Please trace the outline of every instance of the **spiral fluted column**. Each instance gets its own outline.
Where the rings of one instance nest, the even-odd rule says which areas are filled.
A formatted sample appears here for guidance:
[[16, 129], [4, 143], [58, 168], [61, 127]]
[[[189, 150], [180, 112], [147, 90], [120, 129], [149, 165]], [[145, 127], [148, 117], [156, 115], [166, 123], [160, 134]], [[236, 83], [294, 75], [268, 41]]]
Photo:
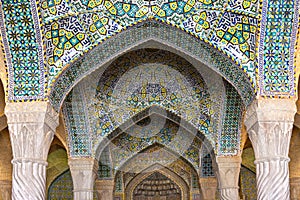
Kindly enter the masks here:
[[94, 185], [96, 177], [97, 177], [98, 163], [96, 159], [92, 158], [69, 158], [69, 164], [72, 178], [73, 182], [73, 188], [74, 200], [93, 200], [94, 189]]
[[238, 184], [240, 171], [241, 163], [241, 157], [239, 156], [217, 156], [216, 159], [218, 169], [216, 172], [218, 180], [220, 195], [220, 199], [223, 200], [238, 200], [240, 199], [239, 194], [239, 188]]
[[22, 200], [26, 199], [35, 200], [39, 200], [46, 199], [45, 193], [46, 187], [46, 170], [47, 162], [46, 162], [49, 149], [54, 135], [55, 129], [58, 125], [58, 115], [47, 102], [25, 102], [21, 103], [9, 103], [6, 105], [5, 112], [7, 118], [13, 153], [13, 158], [12, 162], [13, 166], [12, 189], [12, 200]]
[[288, 155], [293, 124], [296, 111], [296, 106], [294, 101], [290, 99], [263, 99], [261, 100], [257, 100], [252, 103], [247, 110], [245, 118], [245, 122], [252, 145], [254, 149], [255, 155], [257, 191], [257, 200], [290, 200], [289, 177], [289, 170], [288, 165], [289, 159]]

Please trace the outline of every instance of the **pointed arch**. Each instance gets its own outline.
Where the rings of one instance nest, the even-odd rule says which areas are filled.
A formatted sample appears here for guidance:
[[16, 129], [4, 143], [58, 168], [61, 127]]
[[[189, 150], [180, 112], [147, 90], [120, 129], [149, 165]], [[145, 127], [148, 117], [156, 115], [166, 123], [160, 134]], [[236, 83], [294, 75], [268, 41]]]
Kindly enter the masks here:
[[[127, 154], [128, 147], [124, 147], [124, 152], [116, 153], [120, 155], [124, 153], [129, 156], [126, 160], [127, 160], [133, 157], [138, 153], [148, 148], [148, 145], [144, 147], [143, 142], [138, 142], [140, 139], [148, 141], [147, 144], [159, 144], [167, 147], [171, 151], [173, 151], [187, 159], [194, 168], [198, 170], [199, 158], [198, 156], [195, 161], [193, 156], [189, 157], [184, 153], [195, 150], [198, 151], [197, 156], [202, 145], [204, 145], [210, 152], [214, 158], [215, 152], [214, 143], [198, 130], [191, 124], [175, 114], [155, 105], [139, 113], [134, 116], [108, 135], [95, 146], [95, 157], [98, 158], [106, 147], [111, 144], [117, 149], [123, 147], [119, 147], [118, 143], [124, 145], [129, 136], [128, 144], [139, 147], [136, 151], [130, 151], [132, 155]], [[140, 128], [146, 120], [151, 121], [151, 116], [153, 116], [152, 120], [156, 118], [153, 128], [146, 124], [146, 130], [157, 130], [157, 135], [148, 137], [141, 135], [136, 136], [136, 134], [144, 132]], [[178, 149], [174, 148], [180, 144], [178, 143], [182, 143], [182, 147]], [[159, 139], [169, 137], [171, 137], [165, 141]], [[165, 131], [170, 131], [171, 135], [165, 134]], [[123, 165], [125, 161], [116, 165], [120, 168], [119, 164]], [[178, 127], [176, 129], [172, 126]], [[175, 132], [173, 134], [173, 127]], [[155, 128], [159, 125], [158, 129]], [[153, 139], [157, 137], [158, 139]], [[161, 122], [162, 124], [158, 125]]]
[[204, 64], [212, 69], [223, 77], [235, 87], [241, 96], [246, 106], [249, 105], [255, 97], [255, 89], [250, 79], [240, 66], [229, 58], [224, 56], [202, 41], [198, 41], [194, 37], [183, 32], [175, 28], [170, 31], [165, 30], [171, 27], [165, 26], [152, 21], [148, 21], [138, 26], [134, 27], [114, 36], [114, 39], [110, 39], [105, 42], [100, 44], [84, 56], [65, 68], [61, 74], [53, 81], [49, 96], [49, 100], [56, 110], [59, 110], [66, 96], [77, 83], [97, 69], [102, 68], [116, 58], [130, 50], [154, 46], [160, 49], [170, 50], [177, 53], [185, 56], [189, 56], [198, 61]]
[[169, 178], [173, 181], [179, 186], [182, 191], [182, 199], [184, 200], [188, 200], [190, 195], [189, 192], [189, 188], [186, 182], [178, 175], [169, 169], [159, 164], [154, 164], [154, 165], [144, 170], [144, 174], [143, 172], [134, 177], [134, 179], [130, 181], [125, 190], [126, 199], [130, 199], [130, 200], [134, 199], [132, 197], [133, 191], [138, 184], [151, 175], [156, 172], [160, 173]]

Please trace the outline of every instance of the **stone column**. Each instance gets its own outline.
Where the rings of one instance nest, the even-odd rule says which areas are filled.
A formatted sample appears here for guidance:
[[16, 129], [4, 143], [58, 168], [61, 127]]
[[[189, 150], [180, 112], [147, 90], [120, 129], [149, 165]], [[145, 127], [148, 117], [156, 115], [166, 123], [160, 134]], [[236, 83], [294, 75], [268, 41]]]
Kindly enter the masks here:
[[12, 193], [12, 200], [22, 200], [26, 199], [35, 200], [41, 200], [46, 198], [45, 194], [46, 170], [47, 162], [46, 162], [48, 153], [55, 131], [55, 129], [58, 125], [58, 115], [47, 102], [24, 102], [20, 103], [9, 103], [6, 105], [5, 112], [7, 118], [11, 141], [13, 154], [13, 158], [12, 162], [13, 166]]
[[218, 167], [218, 169], [217, 174], [219, 187], [220, 195], [221, 200], [239, 200], [239, 185], [238, 187], [239, 178], [241, 163], [241, 157], [239, 156], [223, 156], [225, 157], [218, 156], [216, 159]]
[[93, 200], [94, 187], [94, 183], [97, 176], [98, 165], [98, 161], [93, 158], [69, 158], [69, 165], [73, 182], [73, 188], [74, 200]]
[[214, 177], [205, 177], [207, 178], [201, 177], [199, 180], [200, 185], [201, 189], [202, 197], [203, 200], [214, 200], [216, 199], [217, 183], [217, 179]]
[[12, 183], [12, 182], [8, 180], [6, 181], [2, 180], [1, 182], [0, 180], [0, 200], [11, 200]]
[[95, 187], [97, 194], [98, 200], [113, 200], [114, 188], [114, 180], [96, 180]]
[[291, 135], [294, 120], [294, 116], [296, 112], [296, 106], [294, 101], [290, 99], [263, 99], [259, 100], [255, 100], [248, 108], [245, 118], [245, 124], [254, 149], [255, 155], [256, 172], [258, 200], [290, 200], [289, 177], [289, 170], [288, 165], [289, 159], [288, 155]]

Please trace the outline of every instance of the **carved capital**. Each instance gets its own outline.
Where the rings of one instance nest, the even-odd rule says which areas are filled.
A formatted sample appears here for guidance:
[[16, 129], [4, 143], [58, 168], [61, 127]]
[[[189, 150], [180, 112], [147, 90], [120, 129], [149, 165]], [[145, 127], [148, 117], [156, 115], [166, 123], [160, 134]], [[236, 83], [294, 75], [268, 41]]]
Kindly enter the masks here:
[[72, 177], [73, 181], [73, 186], [74, 200], [91, 200], [93, 199], [94, 183], [97, 176], [98, 165], [98, 161], [96, 159], [92, 158], [69, 158], [69, 164]]
[[256, 166], [257, 188], [257, 198], [260, 200], [267, 199], [286, 200], [290, 199], [289, 180], [289, 175], [288, 164], [289, 160], [288, 155], [295, 113], [296, 113], [296, 105], [293, 99], [262, 99], [254, 101], [248, 108], [245, 119], [245, 124], [247, 128], [250, 140], [254, 149], [256, 160], [255, 162]]
[[9, 129], [13, 151], [14, 161], [18, 162], [21, 160], [29, 160], [33, 162], [42, 162], [46, 161], [48, 153], [55, 131], [55, 130], [58, 125], [58, 115], [53, 109], [47, 102], [21, 102], [17, 103], [9, 103], [6, 105], [5, 112]]
[[238, 200], [239, 198], [239, 194], [238, 190], [239, 188], [238, 184], [240, 171], [241, 163], [242, 160], [240, 156], [220, 156], [216, 157], [216, 160], [218, 167], [217, 175], [219, 184], [220, 195], [222, 200]]
[[204, 200], [214, 200], [216, 199], [217, 183], [217, 179], [214, 177], [208, 177], [204, 178], [202, 177], [198, 179], [201, 187], [201, 190], [203, 197]]
[[219, 156], [215, 158], [218, 166], [218, 170], [217, 174], [219, 183], [219, 188], [238, 188], [239, 172], [240, 174], [241, 161], [242, 161], [240, 156]]
[[295, 101], [290, 99], [263, 99], [254, 101], [248, 108], [246, 113], [245, 122], [248, 131], [249, 137], [252, 143], [254, 149], [257, 162], [268, 159], [288, 159], [288, 155], [289, 145], [296, 109]]
[[295, 101], [292, 99], [258, 99], [260, 100], [255, 100], [249, 107], [248, 105], [247, 111], [245, 117], [245, 124], [247, 128], [247, 130], [251, 129], [257, 122], [275, 122], [280, 121], [293, 122], [296, 111], [297, 111]]
[[113, 200], [114, 184], [114, 180], [96, 180], [95, 185], [96, 193], [97, 191], [97, 196], [99, 200]]
[[50, 129], [55, 130], [58, 125], [58, 114], [52, 107], [48, 102], [18, 102], [16, 103], [7, 103], [5, 109], [5, 114], [7, 117], [7, 123], [10, 124], [21, 123], [25, 124], [36, 123], [45, 123]]

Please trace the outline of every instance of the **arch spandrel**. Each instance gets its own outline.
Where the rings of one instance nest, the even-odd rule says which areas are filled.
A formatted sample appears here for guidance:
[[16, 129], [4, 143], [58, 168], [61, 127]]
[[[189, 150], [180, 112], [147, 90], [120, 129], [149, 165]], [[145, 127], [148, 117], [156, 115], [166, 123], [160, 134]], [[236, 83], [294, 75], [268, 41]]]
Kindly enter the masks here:
[[242, 64], [245, 69], [255, 78], [253, 61], [255, 60], [255, 35], [258, 22], [257, 15], [258, 1], [239, 1], [229, 2], [221, 0], [219, 1], [197, 1], [191, 0], [169, 1], [130, 1], [110, 0], [88, 1], [75, 0], [67, 1], [42, 1], [43, 19], [45, 25], [46, 45], [53, 51], [49, 51], [47, 56], [50, 69], [50, 76], [55, 75], [58, 68], [64, 67], [68, 61], [72, 61], [94, 46], [112, 36], [125, 30], [141, 21], [149, 19], [155, 19], [165, 23], [170, 24], [191, 34], [231, 56], [236, 61]]

